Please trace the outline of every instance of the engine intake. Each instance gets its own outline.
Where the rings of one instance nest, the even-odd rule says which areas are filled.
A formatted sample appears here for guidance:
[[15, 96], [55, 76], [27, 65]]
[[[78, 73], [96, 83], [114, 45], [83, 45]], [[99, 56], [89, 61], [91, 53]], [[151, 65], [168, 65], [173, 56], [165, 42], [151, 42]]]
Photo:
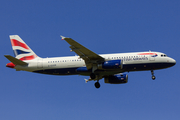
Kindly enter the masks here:
[[105, 77], [104, 80], [105, 83], [116, 84], [121, 84], [129, 82], [128, 81], [128, 75], [126, 74], [117, 74], [117, 75]]
[[106, 61], [100, 64], [98, 64], [98, 69], [120, 69], [118, 68], [122, 69], [123, 67], [123, 65], [122, 60], [109, 60], [111, 61]]

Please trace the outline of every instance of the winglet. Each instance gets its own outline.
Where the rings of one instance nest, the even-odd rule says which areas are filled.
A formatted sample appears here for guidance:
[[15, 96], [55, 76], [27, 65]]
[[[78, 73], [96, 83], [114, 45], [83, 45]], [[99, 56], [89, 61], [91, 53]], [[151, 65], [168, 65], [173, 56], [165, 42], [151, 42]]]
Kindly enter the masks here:
[[62, 39], [63, 41], [65, 38], [67, 38], [61, 35], [60, 36]]

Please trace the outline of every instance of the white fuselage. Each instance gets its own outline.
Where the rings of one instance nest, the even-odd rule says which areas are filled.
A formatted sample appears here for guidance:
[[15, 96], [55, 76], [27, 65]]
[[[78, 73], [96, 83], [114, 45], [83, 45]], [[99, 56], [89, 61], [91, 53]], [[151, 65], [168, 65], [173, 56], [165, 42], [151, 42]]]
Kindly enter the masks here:
[[[173, 66], [176, 62], [175, 60], [171, 58], [166, 56], [164, 53], [156, 52], [134, 52], [132, 53], [127, 53], [107, 54], [100, 54], [101, 57], [105, 58], [106, 61], [115, 60], [122, 60], [123, 62], [123, 67], [122, 69], [100, 70], [101, 71], [101, 74], [115, 74], [123, 72], [135, 71], [152, 70], [167, 68]], [[61, 75], [69, 75], [76, 74], [89, 75], [91, 71], [88, 72], [88, 71], [77, 72], [77, 68], [86, 67], [86, 65], [83, 59], [78, 56], [71, 56], [67, 57], [63, 57], [45, 58], [39, 58], [39, 57], [33, 60], [24, 61], [29, 63], [28, 66], [18, 66], [20, 65], [15, 66], [15, 69], [20, 70], [28, 71], [33, 72], [48, 74]], [[98, 73], [98, 70], [95, 71]], [[105, 72], [102, 73], [102, 70], [103, 71]], [[151, 53], [153, 54], [148, 54]]]

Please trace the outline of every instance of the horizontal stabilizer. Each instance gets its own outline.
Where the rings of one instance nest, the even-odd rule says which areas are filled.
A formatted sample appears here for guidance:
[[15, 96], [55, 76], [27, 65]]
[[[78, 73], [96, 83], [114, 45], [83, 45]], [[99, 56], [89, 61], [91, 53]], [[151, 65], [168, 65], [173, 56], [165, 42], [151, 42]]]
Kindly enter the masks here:
[[9, 55], [4, 55], [6, 58], [14, 64], [17, 65], [28, 65], [28, 63], [22, 61]]

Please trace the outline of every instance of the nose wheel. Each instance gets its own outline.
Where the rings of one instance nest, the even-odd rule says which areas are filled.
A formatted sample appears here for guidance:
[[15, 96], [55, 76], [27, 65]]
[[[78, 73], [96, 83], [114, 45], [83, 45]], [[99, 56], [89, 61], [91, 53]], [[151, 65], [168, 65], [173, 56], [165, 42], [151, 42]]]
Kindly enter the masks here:
[[156, 78], [154, 75], [154, 71], [152, 70], [151, 69], [152, 79], [153, 80], [157, 79]]
[[152, 80], [155, 80], [157, 78], [154, 76], [152, 76]]

